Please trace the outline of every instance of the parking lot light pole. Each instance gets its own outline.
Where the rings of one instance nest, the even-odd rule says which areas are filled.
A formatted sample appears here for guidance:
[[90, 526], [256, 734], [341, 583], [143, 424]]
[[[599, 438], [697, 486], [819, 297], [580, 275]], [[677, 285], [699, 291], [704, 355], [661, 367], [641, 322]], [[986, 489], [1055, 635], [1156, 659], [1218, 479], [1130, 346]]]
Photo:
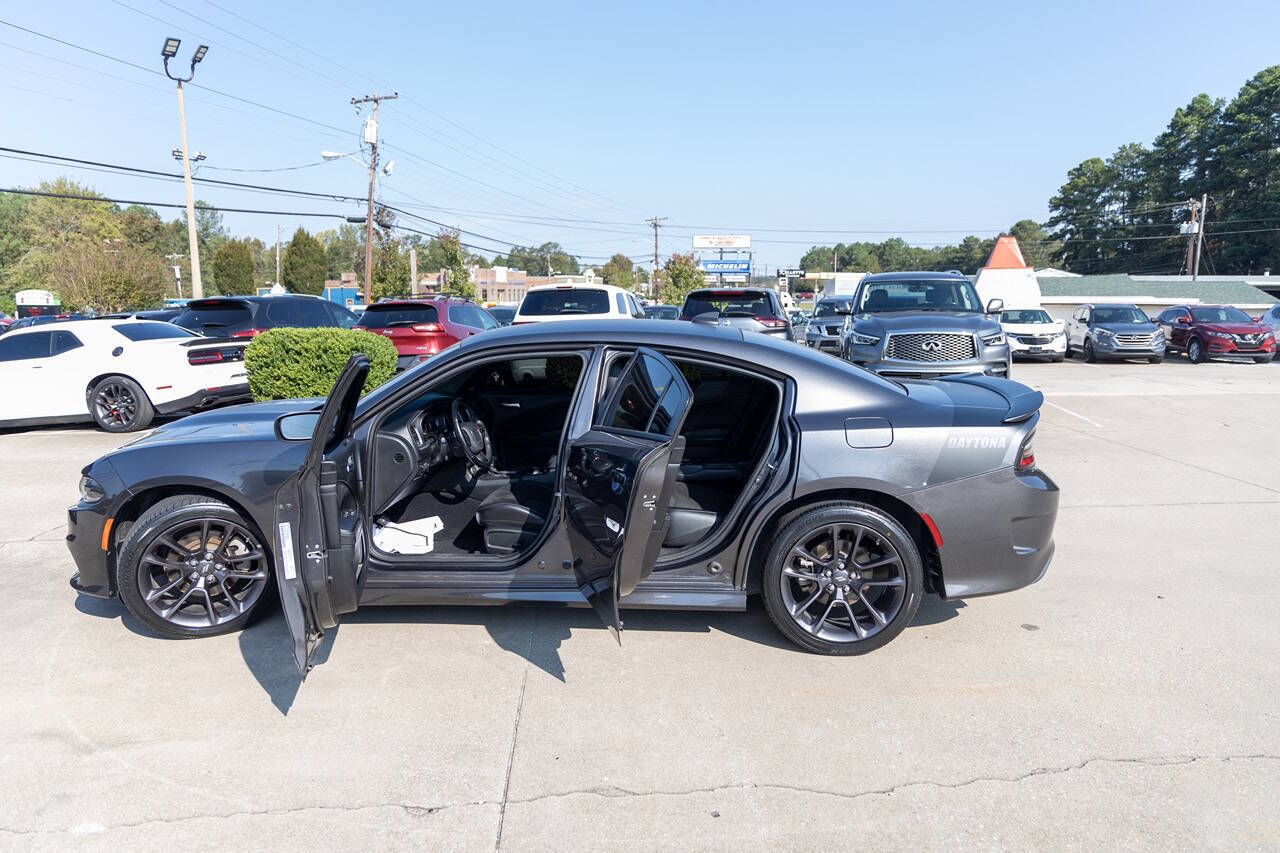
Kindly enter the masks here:
[[195, 66], [204, 58], [209, 48], [205, 45], [200, 45], [193, 54], [188, 75], [184, 77], [174, 76], [169, 69], [169, 60], [176, 56], [181, 39], [170, 37], [163, 42], [162, 53], [165, 75], [177, 83], [177, 91], [181, 137], [181, 150], [184, 176], [188, 233], [191, 264], [191, 299], [203, 298], [203, 292], [199, 258], [189, 152], [186, 128], [183, 83], [193, 80]]

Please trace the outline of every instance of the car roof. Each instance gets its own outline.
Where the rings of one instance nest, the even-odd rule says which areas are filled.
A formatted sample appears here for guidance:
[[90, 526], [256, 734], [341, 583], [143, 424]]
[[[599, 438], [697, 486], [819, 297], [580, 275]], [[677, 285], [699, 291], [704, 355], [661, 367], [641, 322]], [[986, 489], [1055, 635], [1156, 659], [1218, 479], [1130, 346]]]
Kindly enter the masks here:
[[37, 332], [45, 332], [59, 330], [64, 330], [79, 333], [87, 332], [92, 335], [101, 331], [113, 331], [112, 326], [124, 323], [133, 324], [137, 323], [143, 324], [170, 327], [175, 324], [164, 321], [127, 317], [105, 317], [99, 318], [76, 320], [65, 320], [52, 323], [31, 325], [12, 330], [5, 335], [19, 335]]
[[195, 305], [207, 305], [213, 303], [239, 302], [264, 303], [276, 300], [295, 299], [308, 299], [323, 300], [323, 297], [309, 294], [286, 293], [288, 294], [268, 295], [218, 295], [189, 300], [183, 307], [191, 307]]
[[862, 284], [874, 281], [925, 280], [960, 280], [969, 281], [969, 278], [962, 273], [954, 271], [896, 271], [894, 272], [870, 273], [863, 277]]
[[620, 287], [603, 283], [563, 283], [557, 284], [554, 283], [550, 284], [541, 284], [528, 287], [526, 293], [536, 291], [558, 289], [587, 289], [630, 292]]
[[471, 303], [471, 300], [458, 297], [446, 296], [439, 296], [425, 297], [383, 299], [366, 306], [365, 310], [381, 307], [411, 306], [433, 305], [438, 302], [454, 302], [462, 304]]

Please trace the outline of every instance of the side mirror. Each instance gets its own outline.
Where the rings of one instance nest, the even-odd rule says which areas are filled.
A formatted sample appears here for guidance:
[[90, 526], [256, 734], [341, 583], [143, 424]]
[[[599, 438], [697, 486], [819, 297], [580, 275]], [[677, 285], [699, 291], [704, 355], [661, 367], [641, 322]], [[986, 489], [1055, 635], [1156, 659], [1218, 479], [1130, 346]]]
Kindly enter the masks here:
[[1187, 316], [1184, 315], [1177, 318], [1176, 323], [1184, 325], [1189, 324], [1190, 320]]
[[986, 314], [999, 314], [1003, 312], [1004, 308], [1004, 304], [1002, 298], [993, 298], [986, 304]]
[[284, 440], [292, 441], [311, 440], [320, 413], [316, 411], [305, 411], [287, 414], [278, 418], [275, 423], [275, 429], [278, 437]]
[[1253, 322], [1258, 323], [1262, 323], [1263, 319], [1264, 318], [1260, 315], [1259, 315], [1252, 318]]

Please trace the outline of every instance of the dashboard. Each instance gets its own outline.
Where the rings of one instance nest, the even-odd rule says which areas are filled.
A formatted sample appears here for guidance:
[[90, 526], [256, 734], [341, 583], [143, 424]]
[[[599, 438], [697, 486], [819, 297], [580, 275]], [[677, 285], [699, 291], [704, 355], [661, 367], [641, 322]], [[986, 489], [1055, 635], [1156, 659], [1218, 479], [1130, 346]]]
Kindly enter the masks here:
[[397, 414], [383, 422], [375, 438], [375, 458], [372, 488], [373, 506], [377, 514], [418, 490], [418, 486], [449, 460], [465, 458], [453, 439], [453, 428], [450, 410], [452, 398], [437, 398], [421, 408], [407, 407], [404, 415]]

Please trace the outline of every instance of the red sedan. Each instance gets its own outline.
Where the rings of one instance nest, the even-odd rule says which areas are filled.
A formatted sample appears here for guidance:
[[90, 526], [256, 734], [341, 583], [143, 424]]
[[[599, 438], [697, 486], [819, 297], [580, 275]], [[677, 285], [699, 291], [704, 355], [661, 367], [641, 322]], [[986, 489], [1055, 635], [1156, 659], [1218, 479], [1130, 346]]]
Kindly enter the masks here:
[[402, 370], [428, 358], [464, 338], [492, 328], [497, 328], [499, 324], [487, 311], [470, 301], [446, 297], [419, 299], [397, 299], [380, 301], [366, 308], [355, 328], [384, 335], [395, 344], [398, 353], [397, 370]]

